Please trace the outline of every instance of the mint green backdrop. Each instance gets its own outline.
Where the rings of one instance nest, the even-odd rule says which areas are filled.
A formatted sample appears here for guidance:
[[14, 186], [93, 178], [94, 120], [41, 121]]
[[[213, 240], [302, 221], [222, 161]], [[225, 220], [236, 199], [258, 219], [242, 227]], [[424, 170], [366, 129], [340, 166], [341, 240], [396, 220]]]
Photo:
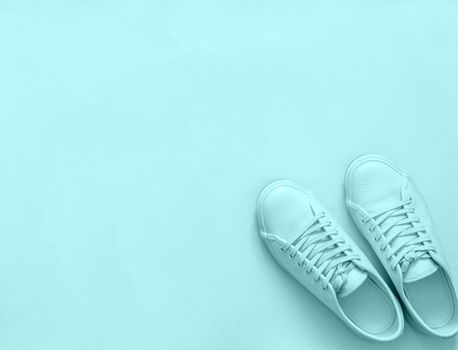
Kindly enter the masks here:
[[458, 2], [441, 0], [259, 1], [36, 0], [24, 1], [0, 0], [0, 348], [4, 350], [41, 349], [199, 349], [333, 349], [457, 349], [456, 340], [437, 340], [420, 334], [407, 325], [403, 337], [390, 344], [371, 344], [353, 335], [335, 316], [276, 266], [257, 236], [254, 213], [256, 196], [266, 182], [285, 177], [311, 188], [380, 268], [364, 241], [358, 235], [344, 207], [342, 184], [345, 167], [354, 157], [371, 151], [385, 155], [411, 173], [427, 199], [455, 279], [458, 275], [458, 149]]

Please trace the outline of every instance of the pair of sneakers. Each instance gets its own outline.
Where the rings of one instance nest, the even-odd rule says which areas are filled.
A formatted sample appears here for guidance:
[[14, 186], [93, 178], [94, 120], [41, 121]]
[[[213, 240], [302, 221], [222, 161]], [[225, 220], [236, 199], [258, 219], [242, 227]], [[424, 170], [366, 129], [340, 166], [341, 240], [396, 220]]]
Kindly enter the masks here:
[[[360, 336], [377, 341], [390, 341], [401, 335], [404, 327], [403, 313], [398, 300], [368, 259], [345, 231], [309, 190], [289, 181], [276, 181], [264, 188], [257, 199], [257, 217], [261, 237], [277, 262], [329, 308]], [[434, 236], [431, 220], [423, 197], [409, 176], [386, 158], [376, 155], [368, 155], [357, 158], [348, 166], [345, 176], [346, 205], [358, 229], [368, 241], [388, 273], [404, 306], [407, 318], [424, 333], [445, 338], [455, 335], [458, 331], [457, 296], [444, 258], [440, 251]]]

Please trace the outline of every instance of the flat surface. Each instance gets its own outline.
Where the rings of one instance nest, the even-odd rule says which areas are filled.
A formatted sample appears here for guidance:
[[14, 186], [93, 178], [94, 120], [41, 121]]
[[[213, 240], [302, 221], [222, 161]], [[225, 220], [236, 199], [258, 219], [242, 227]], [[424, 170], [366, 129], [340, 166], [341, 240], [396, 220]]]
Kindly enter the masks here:
[[387, 156], [411, 174], [426, 197], [455, 279], [458, 275], [457, 222], [458, 194], [458, 44], [458, 3], [454, 1], [327, 0], [323, 1], [216, 1], [0, 0], [0, 349], [219, 349], [457, 349], [457, 340], [437, 340], [420, 334], [407, 325], [403, 337], [391, 344], [371, 344], [357, 337], [275, 264], [257, 236], [254, 211], [256, 195], [267, 182], [284, 177], [311, 188], [375, 262], [362, 238], [357, 234], [344, 207], [342, 184], [345, 166], [361, 153], [374, 152]]

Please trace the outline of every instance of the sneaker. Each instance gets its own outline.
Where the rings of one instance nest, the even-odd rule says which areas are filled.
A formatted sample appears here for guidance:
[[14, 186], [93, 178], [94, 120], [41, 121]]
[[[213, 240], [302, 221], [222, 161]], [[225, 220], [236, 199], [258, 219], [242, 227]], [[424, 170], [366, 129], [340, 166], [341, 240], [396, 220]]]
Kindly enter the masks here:
[[372, 340], [389, 341], [398, 337], [402, 332], [404, 323], [401, 307], [389, 288], [366, 257], [340, 226], [335, 221], [310, 191], [288, 181], [277, 181], [270, 184], [262, 190], [257, 201], [257, 215], [260, 235], [273, 256], [280, 265], [337, 315], [349, 327], [359, 335]]
[[440, 252], [434, 234], [430, 216], [423, 197], [409, 176], [386, 158], [376, 155], [366, 155], [354, 160], [347, 169], [345, 179], [346, 204], [356, 225], [368, 241], [386, 269], [398, 292], [407, 310], [407, 316], [415, 326], [427, 334], [446, 338], [455, 335], [458, 331], [457, 296], [444, 257]]

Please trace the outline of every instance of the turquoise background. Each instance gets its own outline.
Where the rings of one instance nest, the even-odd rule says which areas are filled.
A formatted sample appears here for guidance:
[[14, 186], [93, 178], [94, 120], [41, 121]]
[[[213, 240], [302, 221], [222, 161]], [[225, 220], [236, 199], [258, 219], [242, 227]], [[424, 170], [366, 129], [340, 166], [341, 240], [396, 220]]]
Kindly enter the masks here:
[[287, 178], [311, 188], [380, 268], [368, 246], [356, 231], [344, 206], [342, 183], [346, 165], [361, 153], [376, 152], [391, 158], [413, 176], [428, 201], [455, 280], [458, 276], [457, 222], [458, 194], [458, 2], [441, 0], [259, 1], [36, 0], [24, 1], [0, 0], [0, 349], [284, 349], [457, 349], [457, 340], [439, 340], [424, 336], [407, 325], [403, 336], [391, 344], [371, 344], [351, 333], [335, 316], [276, 266], [257, 236], [254, 211], [256, 195], [269, 180]]

